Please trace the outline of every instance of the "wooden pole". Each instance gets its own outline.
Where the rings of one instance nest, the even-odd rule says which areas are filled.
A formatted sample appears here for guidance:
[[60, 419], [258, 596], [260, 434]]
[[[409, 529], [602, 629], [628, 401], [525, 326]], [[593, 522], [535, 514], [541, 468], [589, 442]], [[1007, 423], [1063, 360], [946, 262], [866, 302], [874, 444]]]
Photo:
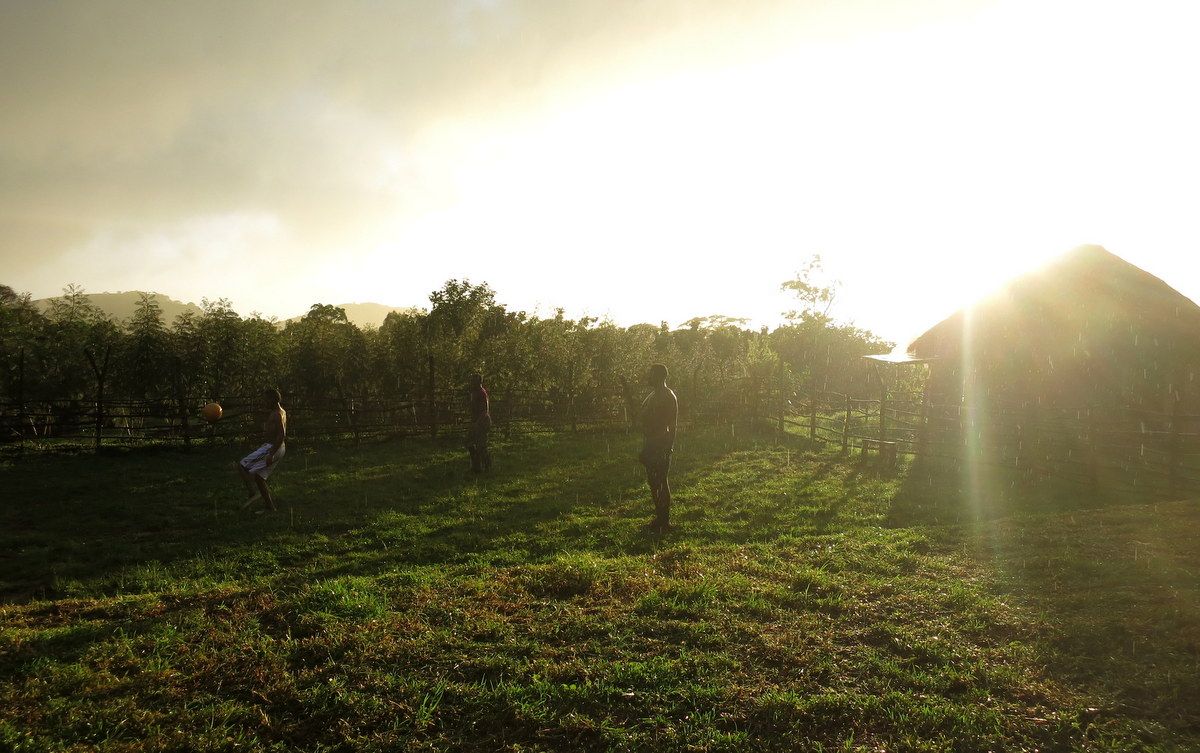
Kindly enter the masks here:
[[26, 442], [26, 432], [27, 414], [24, 393], [25, 371], [25, 350], [23, 346], [19, 351], [18, 362], [18, 378], [17, 391], [18, 413], [18, 426], [20, 434], [20, 446], [24, 450]]
[[922, 392], [922, 397], [918, 422], [918, 431], [916, 453], [918, 456], [926, 454], [928, 439], [929, 413], [928, 384]]
[[1028, 422], [1027, 418], [1029, 411], [1027, 404], [1022, 411], [1016, 415], [1016, 440], [1015, 449], [1014, 466], [1018, 471], [1027, 465], [1025, 454], [1025, 447], [1028, 440], [1026, 436]]
[[1099, 471], [1098, 440], [1095, 415], [1090, 405], [1086, 410], [1086, 430], [1090, 482], [1094, 491], [1099, 489]]
[[97, 382], [97, 388], [95, 408], [94, 449], [99, 452], [102, 442], [104, 415], [103, 403], [105, 382], [111, 354], [112, 347], [110, 342], [106, 347], [102, 362], [98, 362], [89, 349], [85, 349], [84, 353], [92, 368]]
[[173, 383], [180, 420], [181, 430], [186, 451], [190, 451], [191, 445], [189, 418], [186, 402], [182, 387], [180, 360], [176, 356], [173, 360], [174, 369], [173, 378]]
[[881, 443], [887, 441], [886, 414], [887, 388], [882, 366], [877, 366], [877, 373], [879, 377], [880, 383], [879, 416], [879, 439]]
[[360, 445], [360, 432], [356, 420], [354, 399], [347, 397], [339, 380], [337, 387], [338, 395], [352, 433], [356, 447]]
[[846, 399], [845, 413], [842, 434], [842, 453], [847, 455], [849, 448], [849, 436], [851, 423], [853, 403], [851, 397], [847, 394]]
[[1169, 485], [1172, 496], [1178, 495], [1181, 489], [1180, 478], [1180, 445], [1181, 401], [1178, 392], [1172, 391], [1171, 398], [1173, 402], [1170, 423], [1169, 468]]
[[435, 363], [432, 353], [427, 356], [428, 374], [429, 412], [429, 420], [430, 440], [436, 439], [438, 427], [436, 395]]
[[191, 451], [190, 422], [185, 399], [182, 393], [177, 393], [177, 403], [180, 415], [181, 427], [185, 450]]
[[777, 441], [782, 438], [785, 433], [786, 427], [785, 422], [786, 402], [784, 396], [782, 362], [777, 369], [776, 375], [778, 396], [777, 399]]
[[809, 405], [810, 412], [809, 431], [810, 441], [814, 443], [816, 442], [817, 411], [817, 399], [815, 393], [810, 396]]

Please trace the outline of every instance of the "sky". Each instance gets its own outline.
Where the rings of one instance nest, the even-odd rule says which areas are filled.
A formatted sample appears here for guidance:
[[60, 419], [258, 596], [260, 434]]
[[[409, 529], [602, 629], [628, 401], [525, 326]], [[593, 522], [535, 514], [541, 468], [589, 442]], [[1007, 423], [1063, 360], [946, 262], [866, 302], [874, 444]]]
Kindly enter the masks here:
[[1084, 243], [1098, 243], [1200, 300], [1200, 107], [1193, 78], [1200, 69], [1200, 8], [1188, 2], [1075, 0], [815, 0], [808, 2], [693, 0], [459, 0], [155, 3], [98, 0], [48, 3], [0, 0], [0, 282], [42, 298], [73, 282], [92, 292], [151, 289], [186, 301], [227, 297], [240, 312], [292, 317], [316, 301], [420, 305], [448, 278], [488, 282], [511, 309], [609, 317], [622, 325], [721, 314], [772, 326], [792, 304], [778, 288], [816, 253], [840, 288], [832, 314], [902, 343], [1004, 281]]

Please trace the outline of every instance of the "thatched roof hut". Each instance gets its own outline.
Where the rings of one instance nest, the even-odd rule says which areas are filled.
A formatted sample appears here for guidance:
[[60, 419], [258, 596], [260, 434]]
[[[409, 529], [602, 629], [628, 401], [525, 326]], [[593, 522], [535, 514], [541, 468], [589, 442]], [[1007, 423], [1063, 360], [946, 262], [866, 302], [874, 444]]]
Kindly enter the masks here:
[[1016, 280], [992, 297], [948, 317], [915, 340], [908, 348], [915, 356], [938, 359], [931, 390], [951, 394], [970, 383], [985, 394], [1016, 403], [1046, 402], [1065, 407], [1089, 405], [1126, 405], [1162, 408], [1165, 400], [1200, 400], [1200, 389], [1194, 389], [1195, 376], [1200, 370], [1200, 307], [1161, 280], [1098, 246], [1080, 246], [1041, 269]]

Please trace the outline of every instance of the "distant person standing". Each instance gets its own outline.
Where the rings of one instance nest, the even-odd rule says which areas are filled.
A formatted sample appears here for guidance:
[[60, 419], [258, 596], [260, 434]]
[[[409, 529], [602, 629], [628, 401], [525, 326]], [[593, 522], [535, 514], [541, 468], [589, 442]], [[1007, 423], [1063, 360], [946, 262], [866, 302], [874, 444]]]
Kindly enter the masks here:
[[246, 486], [249, 496], [243, 507], [248, 507], [258, 499], [262, 499], [267, 509], [274, 510], [278, 509], [267, 485], [266, 481], [286, 452], [287, 414], [281, 404], [281, 394], [277, 389], [269, 388], [263, 392], [262, 404], [265, 414], [263, 426], [263, 444], [236, 464], [239, 474]]
[[643, 434], [643, 446], [639, 457], [646, 470], [655, 516], [650, 524], [651, 528], [661, 533], [671, 529], [669, 519], [671, 500], [671, 493], [668, 477], [677, 430], [678, 404], [676, 395], [667, 385], [668, 370], [665, 365], [655, 364], [648, 369], [647, 381], [653, 390], [642, 403], [639, 417]]
[[466, 446], [471, 458], [472, 471], [477, 473], [491, 470], [492, 460], [488, 445], [491, 423], [489, 397], [487, 390], [484, 388], [482, 374], [474, 373], [469, 377], [468, 384], [469, 415], [470, 423], [468, 428]]

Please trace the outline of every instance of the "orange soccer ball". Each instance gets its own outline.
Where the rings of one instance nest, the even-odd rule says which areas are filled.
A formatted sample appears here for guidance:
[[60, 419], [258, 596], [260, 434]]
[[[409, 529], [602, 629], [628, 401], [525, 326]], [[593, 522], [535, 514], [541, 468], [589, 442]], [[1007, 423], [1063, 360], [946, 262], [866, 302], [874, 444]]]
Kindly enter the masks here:
[[201, 413], [202, 417], [209, 423], [213, 423], [221, 419], [223, 412], [222, 408], [217, 402], [210, 402], [203, 406]]

